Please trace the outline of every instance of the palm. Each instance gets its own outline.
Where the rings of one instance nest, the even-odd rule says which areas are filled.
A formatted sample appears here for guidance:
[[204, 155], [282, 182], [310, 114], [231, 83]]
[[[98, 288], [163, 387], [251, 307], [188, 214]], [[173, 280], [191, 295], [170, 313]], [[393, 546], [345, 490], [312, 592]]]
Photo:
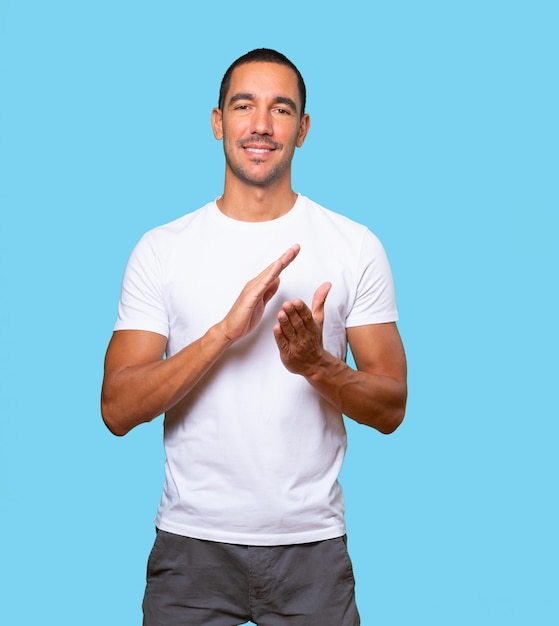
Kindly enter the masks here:
[[237, 341], [251, 332], [262, 319], [266, 305], [276, 292], [280, 282], [279, 275], [295, 258], [299, 251], [299, 246], [295, 245], [287, 251], [276, 261], [269, 266], [256, 277], [247, 283], [226, 317], [222, 323], [224, 332], [229, 341]]

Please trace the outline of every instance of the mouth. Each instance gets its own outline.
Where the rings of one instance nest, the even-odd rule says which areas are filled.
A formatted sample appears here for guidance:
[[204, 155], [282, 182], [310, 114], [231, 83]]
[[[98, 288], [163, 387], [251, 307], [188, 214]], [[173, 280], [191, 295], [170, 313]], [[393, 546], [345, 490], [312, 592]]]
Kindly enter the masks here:
[[260, 155], [267, 154], [275, 150], [276, 149], [271, 147], [263, 148], [259, 148], [249, 147], [243, 146], [244, 150], [249, 153], [254, 154]]
[[244, 142], [240, 142], [240, 147], [248, 153], [251, 154], [260, 156], [272, 153], [276, 150], [282, 146], [276, 142], [262, 141], [256, 141], [253, 139]]

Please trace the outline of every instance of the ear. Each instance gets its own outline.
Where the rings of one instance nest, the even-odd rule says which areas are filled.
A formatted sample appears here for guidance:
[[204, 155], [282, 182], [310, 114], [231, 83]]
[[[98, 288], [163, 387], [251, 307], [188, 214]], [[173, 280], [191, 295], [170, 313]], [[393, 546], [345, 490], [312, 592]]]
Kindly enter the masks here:
[[299, 130], [296, 143], [296, 147], [301, 147], [303, 144], [308, 132], [310, 128], [310, 117], [308, 114], [304, 114], [300, 121]]
[[212, 111], [211, 124], [212, 122], [212, 128], [214, 136], [217, 140], [221, 140], [223, 138], [222, 119], [222, 111], [218, 108], [214, 108]]

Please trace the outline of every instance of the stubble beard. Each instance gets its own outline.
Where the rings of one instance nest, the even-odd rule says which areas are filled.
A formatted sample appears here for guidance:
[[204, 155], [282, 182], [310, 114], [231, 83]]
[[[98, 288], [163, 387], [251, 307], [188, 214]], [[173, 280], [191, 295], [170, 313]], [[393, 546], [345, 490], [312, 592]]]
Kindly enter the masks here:
[[[294, 147], [288, 152], [284, 154], [282, 159], [271, 169], [260, 175], [250, 172], [237, 161], [233, 156], [228, 153], [226, 139], [224, 136], [223, 141], [224, 152], [227, 165], [232, 174], [242, 182], [248, 185], [260, 187], [266, 187], [272, 185], [280, 179], [290, 167], [294, 152]], [[280, 143], [268, 140], [256, 139], [249, 140], [239, 140], [235, 146], [236, 150], [242, 150], [244, 145], [258, 143], [265, 147], [270, 147], [278, 151], [284, 151], [284, 145]], [[251, 161], [255, 165], [265, 164], [265, 159], [259, 159], [256, 155]]]

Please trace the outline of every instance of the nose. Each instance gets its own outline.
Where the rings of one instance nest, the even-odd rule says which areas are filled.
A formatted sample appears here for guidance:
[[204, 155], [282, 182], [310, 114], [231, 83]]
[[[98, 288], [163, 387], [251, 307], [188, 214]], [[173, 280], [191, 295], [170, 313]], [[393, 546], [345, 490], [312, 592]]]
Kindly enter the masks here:
[[251, 121], [251, 132], [261, 135], [271, 135], [273, 131], [272, 119], [270, 111], [264, 108], [260, 107], [254, 110]]

